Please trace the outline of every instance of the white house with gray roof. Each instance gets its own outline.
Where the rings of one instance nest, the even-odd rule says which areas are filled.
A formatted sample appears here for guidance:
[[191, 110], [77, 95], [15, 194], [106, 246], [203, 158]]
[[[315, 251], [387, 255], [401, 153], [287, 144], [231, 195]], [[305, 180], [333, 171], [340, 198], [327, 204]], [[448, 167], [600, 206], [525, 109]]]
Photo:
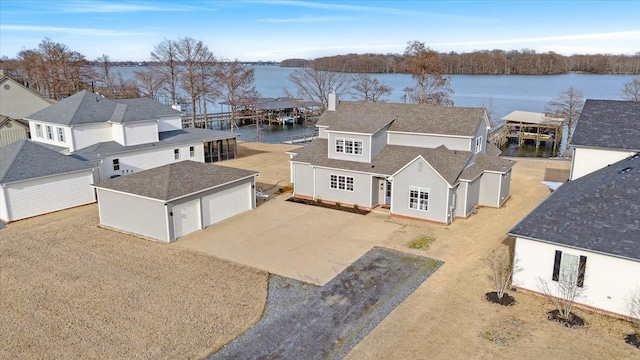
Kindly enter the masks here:
[[213, 162], [235, 158], [237, 153], [236, 136], [230, 132], [191, 128], [182, 129], [181, 112], [150, 99], [130, 99], [110, 100], [88, 91], [82, 91], [51, 106], [26, 117], [29, 123], [33, 141], [39, 142], [59, 151], [91, 163], [99, 168], [99, 179], [107, 179], [111, 177], [129, 174], [186, 159], [201, 162]]
[[97, 192], [100, 220], [101, 224], [110, 227], [164, 242], [171, 242], [192, 232], [199, 230], [256, 207], [255, 186], [255, 178], [259, 173], [252, 171], [187, 160], [162, 166], [130, 175], [106, 180], [94, 185]]
[[570, 145], [574, 149], [572, 160], [570, 179], [573, 180], [620, 160], [640, 151], [640, 102], [611, 100], [597, 100], [587, 99], [583, 108]]
[[568, 282], [583, 289], [583, 295], [574, 301], [584, 306], [619, 315], [631, 316], [628, 306], [631, 294], [640, 288], [640, 152], [564, 184], [508, 232], [515, 238], [515, 257], [521, 270], [513, 275], [513, 284], [520, 288], [544, 294], [540, 282], [548, 283], [553, 295], [557, 295], [557, 285], [562, 282]]
[[510, 196], [510, 178], [513, 162], [497, 157], [499, 150], [486, 142], [489, 123], [484, 108], [458, 108], [416, 104], [348, 102], [335, 103], [335, 94], [332, 94], [328, 108], [318, 120], [319, 138], [307, 146], [290, 152], [291, 180], [294, 185], [294, 196], [369, 209], [379, 206], [388, 206], [392, 215], [449, 223], [456, 217], [468, 217], [478, 205], [501, 207]]
[[90, 186], [93, 182], [93, 167], [80, 160], [64, 155], [31, 141], [22, 139], [0, 149], [0, 220], [10, 222], [51, 212], [95, 202], [94, 192]]

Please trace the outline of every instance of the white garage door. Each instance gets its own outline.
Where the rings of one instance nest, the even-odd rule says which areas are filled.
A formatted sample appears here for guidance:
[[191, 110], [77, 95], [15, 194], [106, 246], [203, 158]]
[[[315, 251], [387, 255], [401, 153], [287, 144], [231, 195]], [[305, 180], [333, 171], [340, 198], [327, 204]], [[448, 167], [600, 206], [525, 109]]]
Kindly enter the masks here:
[[174, 206], [172, 210], [173, 214], [175, 234], [176, 239], [180, 237], [200, 229], [200, 225], [199, 206], [198, 199]]
[[251, 182], [246, 183], [224, 190], [220, 192], [203, 197], [203, 206], [205, 227], [214, 224], [223, 220], [251, 209], [252, 205], [251, 188]]

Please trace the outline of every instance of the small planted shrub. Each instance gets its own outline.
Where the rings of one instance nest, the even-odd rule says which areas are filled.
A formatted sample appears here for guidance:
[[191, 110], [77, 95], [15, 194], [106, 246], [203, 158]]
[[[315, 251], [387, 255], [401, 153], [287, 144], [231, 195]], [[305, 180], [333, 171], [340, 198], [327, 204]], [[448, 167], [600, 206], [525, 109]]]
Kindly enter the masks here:
[[515, 299], [506, 292], [506, 291], [511, 283], [513, 274], [521, 269], [517, 267], [517, 260], [511, 261], [512, 257], [507, 247], [500, 247], [492, 252], [490, 256], [485, 260], [489, 268], [489, 272], [487, 275], [487, 279], [491, 282], [494, 287], [495, 291], [486, 293], [485, 295], [485, 299], [490, 302], [506, 306], [511, 306], [516, 303]]

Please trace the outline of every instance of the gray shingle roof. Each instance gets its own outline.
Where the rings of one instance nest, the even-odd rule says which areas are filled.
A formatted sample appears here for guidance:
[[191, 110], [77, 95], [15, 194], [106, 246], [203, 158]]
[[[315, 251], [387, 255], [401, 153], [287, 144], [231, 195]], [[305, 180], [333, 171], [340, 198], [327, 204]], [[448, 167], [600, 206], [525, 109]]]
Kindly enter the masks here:
[[327, 144], [327, 139], [315, 139], [309, 145], [292, 151], [295, 155], [292, 160], [298, 162], [308, 163], [312, 165], [363, 172], [387, 176], [392, 175], [418, 156], [422, 156], [450, 185], [454, 184], [471, 155], [471, 152], [449, 150], [444, 146], [434, 149], [392, 145], [388, 145], [375, 157], [371, 163], [364, 163], [326, 158]]
[[91, 169], [92, 167], [77, 159], [67, 156], [46, 148], [28, 140], [20, 140], [0, 149], [0, 183], [8, 183], [47, 176], [61, 174], [83, 170]]
[[640, 261], [640, 153], [631, 157], [564, 184], [528, 215], [510, 230], [510, 235], [573, 247]]
[[121, 177], [106, 180], [93, 185], [98, 188], [108, 189], [164, 201], [170, 201], [245, 178], [257, 175], [259, 172], [217, 165], [209, 163], [203, 163], [186, 160], [139, 172]]
[[233, 138], [238, 136], [234, 133], [223, 131], [195, 128], [183, 128], [183, 129], [164, 132], [159, 133], [159, 142], [141, 144], [129, 146], [124, 146], [114, 141], [102, 142], [80, 149], [73, 154], [76, 156], [88, 160], [94, 160], [102, 156], [143, 149], [148, 148], [153, 148], [180, 144], [197, 141], [209, 141]]
[[104, 98], [99, 95], [83, 90], [25, 118], [27, 119], [65, 125], [77, 125], [94, 123], [111, 122], [122, 123], [156, 119], [160, 117], [180, 115], [180, 112], [151, 99], [130, 99], [112, 100]]
[[486, 171], [505, 173], [511, 169], [515, 164], [516, 162], [488, 154], [478, 154], [475, 159], [473, 164], [467, 168], [461, 173], [459, 178], [462, 180], [466, 180], [471, 181]]
[[481, 108], [447, 107], [423, 104], [382, 103], [364, 102], [343, 102], [338, 105], [337, 111], [325, 111], [317, 122], [318, 126], [328, 126], [328, 130], [373, 134], [386, 125], [393, 121], [388, 131], [466, 136], [474, 136], [480, 121], [484, 121], [485, 110]]
[[640, 102], [608, 100], [596, 100], [588, 99], [585, 103], [572, 138], [571, 145], [595, 147], [631, 150], [640, 151]]

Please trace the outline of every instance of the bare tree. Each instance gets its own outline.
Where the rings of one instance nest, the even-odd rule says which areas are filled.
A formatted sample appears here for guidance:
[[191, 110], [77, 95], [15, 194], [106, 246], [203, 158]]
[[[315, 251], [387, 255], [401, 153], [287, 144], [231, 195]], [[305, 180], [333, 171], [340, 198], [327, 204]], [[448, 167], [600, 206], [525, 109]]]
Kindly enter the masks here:
[[236, 120], [237, 113], [240, 107], [250, 105], [259, 96], [254, 85], [254, 69], [245, 66], [236, 59], [235, 61], [220, 62], [216, 74], [220, 88], [220, 96], [228, 102], [232, 113], [231, 124], [231, 131], [233, 132]]
[[640, 101], [640, 78], [635, 78], [624, 85], [623, 89], [621, 91], [621, 95], [624, 100], [631, 101]]
[[[564, 123], [567, 127], [567, 145], [571, 143], [572, 137], [581, 112], [584, 105], [583, 92], [571, 86], [567, 89], [563, 91], [560, 95], [549, 102], [547, 111], [551, 113], [556, 117], [560, 117], [565, 119]], [[566, 146], [563, 156], [568, 158], [570, 155], [569, 146]]]
[[177, 91], [179, 84], [179, 79], [181, 71], [179, 64], [177, 46], [176, 41], [166, 39], [154, 47], [154, 51], [151, 54], [151, 60], [158, 63], [158, 71], [160, 72], [162, 79], [162, 88], [170, 97], [173, 105], [178, 103]]
[[407, 87], [404, 90], [413, 102], [421, 104], [431, 104], [445, 106], [453, 106], [453, 101], [449, 98], [454, 92], [450, 86], [450, 79], [442, 76], [444, 69], [444, 65], [437, 52], [425, 47], [424, 43], [417, 41], [409, 42], [404, 54], [408, 68], [408, 72], [412, 74], [412, 78], [416, 81], [416, 87]]
[[507, 247], [503, 246], [492, 252], [490, 256], [485, 260], [490, 270], [487, 276], [487, 278], [493, 285], [499, 299], [502, 299], [512, 280], [514, 274], [522, 270], [518, 265], [517, 267], [518, 259], [512, 257]]
[[632, 292], [629, 296], [628, 302], [627, 302], [629, 314], [632, 319], [632, 323], [634, 328], [634, 331], [636, 335], [640, 336], [640, 288], [636, 288], [634, 292]]
[[111, 71], [111, 61], [109, 55], [104, 54], [99, 57], [96, 60], [100, 66], [99, 79], [103, 85], [101, 87], [108, 93], [112, 93], [114, 90], [113, 84], [114, 82]]
[[162, 81], [162, 76], [158, 69], [155, 65], [151, 65], [144, 71], [134, 71], [134, 77], [141, 92], [143, 97], [148, 97], [155, 100], [159, 100], [159, 93], [161, 90], [163, 82]]
[[202, 65], [212, 63], [216, 60], [213, 55], [206, 45], [200, 40], [196, 40], [190, 37], [186, 37], [178, 39], [176, 46], [179, 61], [183, 64], [183, 71], [180, 79], [181, 87], [189, 95], [191, 102], [191, 126], [195, 128], [197, 115], [196, 108], [196, 103], [200, 97], [204, 95], [202, 87], [203, 79], [211, 75], [205, 73], [208, 68]]
[[556, 281], [550, 283], [542, 278], [538, 278], [538, 289], [547, 296], [559, 312], [559, 316], [566, 320], [571, 320], [572, 312], [575, 302], [584, 297], [585, 289], [586, 289], [583, 285], [584, 279], [580, 279], [580, 274], [584, 274], [584, 265], [581, 264], [577, 273], [568, 271], [560, 274]]
[[481, 107], [484, 107], [489, 121], [490, 123], [490, 127], [494, 125], [493, 121], [495, 120], [496, 114], [496, 109], [494, 105], [493, 99], [494, 98], [490, 97], [487, 103], [483, 102]]
[[350, 86], [351, 82], [351, 77], [344, 73], [329, 72], [316, 70], [312, 68], [298, 68], [288, 76], [289, 81], [293, 83], [297, 90], [297, 97], [306, 100], [316, 102], [320, 108], [321, 112], [327, 109], [329, 93], [333, 87], [339, 97], [346, 92]]
[[392, 88], [386, 85], [380, 83], [378, 79], [372, 77], [367, 74], [358, 74], [353, 79], [354, 83], [352, 87], [352, 95], [356, 100], [366, 102], [375, 102], [384, 101], [381, 97], [391, 94]]

